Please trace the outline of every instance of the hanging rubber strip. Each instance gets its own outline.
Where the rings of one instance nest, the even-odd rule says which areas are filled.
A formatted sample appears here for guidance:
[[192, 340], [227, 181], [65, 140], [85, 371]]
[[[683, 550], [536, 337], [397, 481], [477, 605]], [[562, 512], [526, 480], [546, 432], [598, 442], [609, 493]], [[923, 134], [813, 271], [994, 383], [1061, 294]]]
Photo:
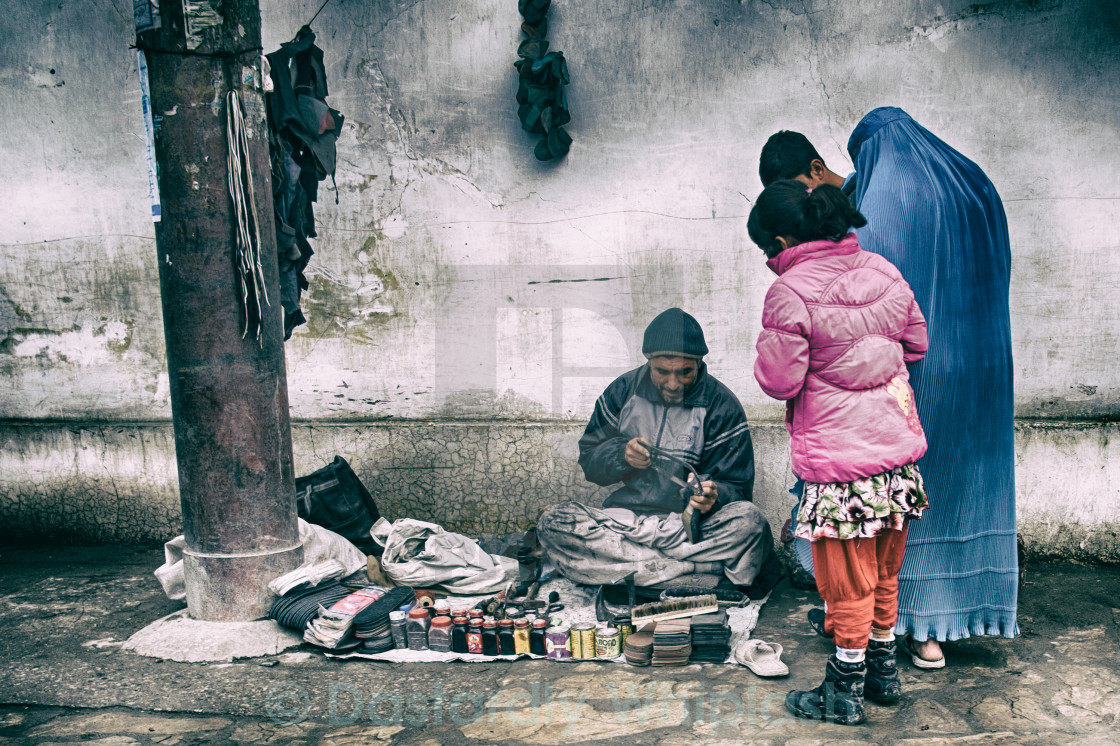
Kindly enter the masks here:
[[236, 240], [235, 247], [237, 274], [243, 309], [243, 338], [247, 337], [251, 325], [255, 327], [255, 338], [263, 348], [261, 299], [269, 306], [261, 262], [259, 222], [253, 186], [248, 143], [244, 123], [243, 111], [236, 91], [229, 91], [227, 98], [227, 120], [228, 178], [236, 226]]

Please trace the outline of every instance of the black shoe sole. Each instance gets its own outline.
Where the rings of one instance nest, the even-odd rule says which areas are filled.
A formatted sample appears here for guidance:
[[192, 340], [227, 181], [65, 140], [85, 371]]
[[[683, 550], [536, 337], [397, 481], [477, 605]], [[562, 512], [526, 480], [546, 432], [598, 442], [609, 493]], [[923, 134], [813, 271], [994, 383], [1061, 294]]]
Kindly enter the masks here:
[[790, 714], [801, 719], [828, 722], [843, 725], [858, 725], [866, 722], [866, 715], [862, 712], [851, 718], [839, 716], [835, 714], [829, 714], [820, 710], [809, 710], [801, 709], [798, 702], [799, 697], [795, 696], [803, 693], [798, 691], [790, 691], [787, 695], [785, 702], [785, 707]]
[[865, 689], [864, 697], [866, 701], [870, 701], [876, 704], [886, 706], [890, 706], [898, 704], [902, 698], [901, 692], [897, 695], [888, 695], [884, 696], [874, 695], [870, 693]]

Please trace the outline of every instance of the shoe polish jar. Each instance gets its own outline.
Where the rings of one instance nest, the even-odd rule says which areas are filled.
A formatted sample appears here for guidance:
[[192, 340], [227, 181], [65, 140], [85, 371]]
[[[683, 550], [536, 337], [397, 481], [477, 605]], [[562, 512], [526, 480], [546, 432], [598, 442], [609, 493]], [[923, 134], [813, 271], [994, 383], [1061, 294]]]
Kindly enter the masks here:
[[499, 652], [502, 655], [514, 655], [516, 651], [514, 635], [514, 621], [507, 618], [498, 621], [498, 630]]
[[483, 650], [482, 634], [483, 630], [483, 622], [482, 618], [474, 618], [470, 620], [466, 638], [468, 653], [475, 654], [481, 654]]
[[390, 612], [389, 618], [393, 642], [396, 649], [404, 649], [408, 647], [407, 643], [406, 622], [406, 614], [398, 610]]
[[546, 629], [548, 626], [548, 620], [538, 618], [532, 622], [530, 633], [530, 654], [545, 656], [547, 654], [546, 645]]
[[409, 650], [428, 650], [428, 631], [431, 626], [427, 608], [414, 608], [409, 611], [406, 628], [408, 646]]
[[457, 616], [453, 618], [452, 637], [452, 652], [461, 653], [467, 653], [467, 632], [469, 622], [467, 616]]
[[528, 620], [522, 618], [515, 621], [514, 626], [514, 636], [515, 650], [516, 654], [530, 653], [530, 629]]
[[440, 615], [431, 620], [430, 627], [428, 634], [428, 646], [430, 650], [437, 652], [450, 652], [451, 648], [452, 620], [450, 616]]

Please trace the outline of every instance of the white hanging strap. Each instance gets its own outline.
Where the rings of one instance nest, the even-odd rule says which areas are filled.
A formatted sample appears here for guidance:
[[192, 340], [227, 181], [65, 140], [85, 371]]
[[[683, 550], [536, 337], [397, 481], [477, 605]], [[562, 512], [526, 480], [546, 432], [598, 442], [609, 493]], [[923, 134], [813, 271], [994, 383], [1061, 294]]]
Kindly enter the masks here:
[[255, 337], [263, 347], [261, 298], [265, 305], [270, 305], [263, 276], [258, 215], [253, 187], [249, 150], [241, 105], [236, 91], [229, 91], [227, 98], [227, 122], [228, 176], [236, 226], [236, 253], [237, 275], [242, 298], [243, 320], [243, 339], [249, 333], [251, 308], [256, 308]]

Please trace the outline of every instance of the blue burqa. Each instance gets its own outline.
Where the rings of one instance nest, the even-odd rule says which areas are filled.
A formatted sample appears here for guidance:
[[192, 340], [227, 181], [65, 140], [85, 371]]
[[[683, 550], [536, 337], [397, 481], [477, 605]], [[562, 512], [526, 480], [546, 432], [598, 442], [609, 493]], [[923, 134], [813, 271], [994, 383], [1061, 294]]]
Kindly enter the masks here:
[[921, 520], [911, 522], [900, 582], [898, 631], [920, 639], [954, 640], [976, 635], [1015, 636], [1018, 572], [1014, 472], [1013, 379], [1009, 310], [1010, 251], [1005, 212], [994, 186], [978, 166], [925, 129], [899, 108], [875, 109], [861, 120], [849, 139], [848, 150], [856, 170], [853, 201], [869, 223], [857, 232], [863, 248], [880, 254], [896, 265], [909, 283], [928, 322], [929, 350], [924, 359], [910, 367], [910, 379], [930, 448], [920, 463], [931, 506]]

